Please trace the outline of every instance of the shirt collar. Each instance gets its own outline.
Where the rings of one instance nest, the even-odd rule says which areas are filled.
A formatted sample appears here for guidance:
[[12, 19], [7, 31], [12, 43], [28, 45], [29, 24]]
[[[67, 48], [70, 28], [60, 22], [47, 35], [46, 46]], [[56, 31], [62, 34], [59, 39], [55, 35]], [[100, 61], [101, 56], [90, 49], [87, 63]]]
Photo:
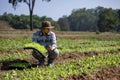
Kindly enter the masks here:
[[[51, 31], [47, 33], [46, 36], [49, 36], [51, 32]], [[41, 30], [39, 34], [42, 36], [43, 34]]]

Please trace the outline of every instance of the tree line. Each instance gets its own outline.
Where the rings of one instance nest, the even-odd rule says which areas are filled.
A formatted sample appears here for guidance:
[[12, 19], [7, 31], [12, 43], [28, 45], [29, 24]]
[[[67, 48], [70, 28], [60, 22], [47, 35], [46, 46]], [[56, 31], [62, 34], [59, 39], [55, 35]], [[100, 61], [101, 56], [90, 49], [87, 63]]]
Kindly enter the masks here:
[[[73, 9], [71, 14], [68, 16], [64, 15], [64, 16], [58, 19], [58, 21], [54, 21], [52, 18], [45, 16], [40, 16], [42, 17], [35, 15], [31, 16], [33, 17], [33, 28], [40, 28], [41, 24], [42, 21], [47, 20], [51, 21], [53, 26], [55, 26], [55, 30], [68, 31], [98, 31], [102, 32], [111, 31], [120, 31], [116, 29], [120, 29], [120, 9], [116, 9], [100, 7], [101, 6], [97, 7], [93, 9], [88, 9], [84, 8], [80, 9]], [[3, 20], [8, 22], [13, 28], [18, 29], [30, 29], [29, 22], [30, 22], [29, 17], [28, 15], [23, 15], [25, 14], [19, 15], [14, 15], [10, 13], [6, 13], [6, 12], [2, 15], [0, 15], [0, 20]]]
[[63, 16], [62, 18], [59, 18], [58, 22], [61, 27], [61, 30], [65, 30], [78, 31], [98, 31], [102, 32], [109, 31], [116, 31], [116, 29], [120, 27], [120, 9], [115, 9], [115, 10], [111, 8], [109, 8], [99, 7], [101, 6], [97, 7], [93, 9], [88, 9], [84, 8], [80, 9], [76, 9], [72, 10], [72, 11], [71, 15], [67, 16]]
[[[14, 15], [10, 13], [6, 13], [6, 12], [2, 15], [0, 15], [0, 20], [2, 20], [7, 22], [13, 27], [11, 28], [18, 29], [30, 29], [30, 25], [29, 24], [30, 22], [29, 15], [23, 15], [25, 14], [19, 15]], [[55, 27], [56, 30], [60, 30], [60, 28], [56, 21], [55, 22], [52, 18], [44, 16], [40, 17], [36, 15], [34, 15], [32, 16], [33, 20], [33, 23], [32, 21], [34, 29], [40, 28], [41, 26], [41, 22], [46, 20], [51, 21], [51, 22]]]

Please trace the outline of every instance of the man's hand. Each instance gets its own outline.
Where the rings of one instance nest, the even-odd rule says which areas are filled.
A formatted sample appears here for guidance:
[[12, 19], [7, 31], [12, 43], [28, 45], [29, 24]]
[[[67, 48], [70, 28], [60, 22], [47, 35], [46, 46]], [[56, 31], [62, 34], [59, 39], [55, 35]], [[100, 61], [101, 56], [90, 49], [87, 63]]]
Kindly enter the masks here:
[[50, 46], [48, 47], [47, 48], [48, 51], [52, 51], [56, 48], [51, 46]]

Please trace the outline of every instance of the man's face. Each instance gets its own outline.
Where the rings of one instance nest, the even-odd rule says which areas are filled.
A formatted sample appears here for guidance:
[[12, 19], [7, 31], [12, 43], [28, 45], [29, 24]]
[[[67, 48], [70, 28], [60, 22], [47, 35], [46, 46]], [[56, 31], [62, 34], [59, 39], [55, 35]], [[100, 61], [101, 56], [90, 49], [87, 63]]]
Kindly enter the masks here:
[[44, 28], [43, 30], [45, 34], [46, 32], [46, 34], [50, 32], [49, 31], [52, 29], [48, 28]]

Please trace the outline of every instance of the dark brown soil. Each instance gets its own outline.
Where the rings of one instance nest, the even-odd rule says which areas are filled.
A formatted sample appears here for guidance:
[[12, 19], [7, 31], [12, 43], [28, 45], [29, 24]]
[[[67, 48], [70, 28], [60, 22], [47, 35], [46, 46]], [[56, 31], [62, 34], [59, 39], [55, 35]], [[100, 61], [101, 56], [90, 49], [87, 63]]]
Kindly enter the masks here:
[[[112, 66], [108, 68], [106, 68], [104, 69], [95, 73], [84, 73], [80, 75], [78, 74], [79, 75], [68, 76], [70, 77], [63, 79], [63, 78], [60, 80], [120, 80], [120, 66], [118, 67]], [[22, 60], [19, 59], [11, 61], [0, 62], [0, 70], [1, 68], [0, 72], [0, 76], [3, 72], [7, 72], [14, 69], [22, 70], [26, 68], [36, 67], [38, 63], [38, 61], [34, 58], [30, 58], [32, 59]], [[70, 53], [60, 54], [60, 56], [55, 60], [55, 64], [63, 63], [73, 60], [79, 60], [83, 58], [95, 55], [102, 54], [107, 54], [108, 52], [106, 51], [92, 51], [90, 52], [83, 52], [85, 53], [80, 52], [76, 52]], [[15, 63], [22, 63], [29, 64], [29, 63], [32, 65], [28, 65], [27, 67], [17, 67], [9, 66]], [[118, 53], [120, 52], [120, 49], [117, 50], [113, 51], [111, 51], [108, 53], [112, 54], [113, 52]], [[9, 53], [13, 53], [15, 51], [9, 51]], [[20, 52], [23, 50], [19, 50], [17, 52], [21, 51]], [[46, 61], [47, 63], [47, 58]]]
[[117, 66], [109, 66], [111, 67], [107, 67], [99, 71], [91, 73], [84, 73], [76, 75], [70, 76], [66, 78], [62, 78], [59, 80], [120, 80], [120, 66], [115, 67]]

